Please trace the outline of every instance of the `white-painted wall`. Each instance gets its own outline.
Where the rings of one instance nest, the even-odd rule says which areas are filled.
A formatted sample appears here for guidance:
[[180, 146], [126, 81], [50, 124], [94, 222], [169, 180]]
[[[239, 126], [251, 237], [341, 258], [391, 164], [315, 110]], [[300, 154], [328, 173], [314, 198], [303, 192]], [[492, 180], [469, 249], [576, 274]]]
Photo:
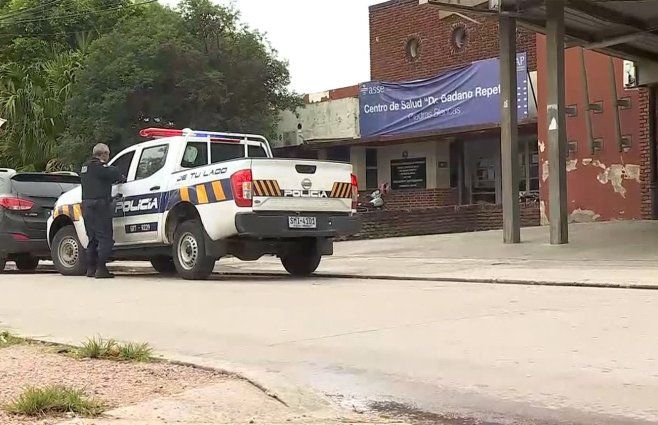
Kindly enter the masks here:
[[[357, 98], [346, 98], [335, 100], [330, 100], [308, 104], [297, 110], [296, 114], [290, 111], [285, 111], [280, 114], [280, 120], [277, 132], [277, 140], [272, 142], [275, 147], [300, 145], [303, 140], [307, 142], [319, 142], [331, 140], [343, 140], [356, 139], [360, 137], [358, 121], [359, 103]], [[298, 131], [298, 124], [302, 124], [302, 130]]]
[[[391, 160], [405, 159], [404, 152], [407, 152], [406, 158], [426, 158], [427, 176], [427, 189], [440, 188], [450, 188], [450, 164], [449, 149], [450, 143], [447, 139], [440, 141], [432, 141], [413, 143], [404, 143], [387, 146], [371, 147], [378, 150], [378, 174], [379, 184], [386, 183], [391, 183]], [[357, 176], [363, 187], [365, 187], [366, 170], [365, 157], [366, 146], [356, 146], [351, 148], [351, 162]], [[443, 168], [439, 168], [439, 162], [443, 162], [447, 163], [447, 167]]]

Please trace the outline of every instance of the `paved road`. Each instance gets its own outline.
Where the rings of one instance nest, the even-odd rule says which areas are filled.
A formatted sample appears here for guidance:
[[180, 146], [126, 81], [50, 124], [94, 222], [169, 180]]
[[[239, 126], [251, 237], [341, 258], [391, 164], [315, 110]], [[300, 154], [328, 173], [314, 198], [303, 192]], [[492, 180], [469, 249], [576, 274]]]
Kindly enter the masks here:
[[12, 274], [0, 276], [0, 327], [12, 327], [19, 333], [76, 343], [91, 335], [150, 342], [157, 348], [176, 357], [235, 368], [281, 393], [286, 400], [296, 402], [306, 397], [308, 387], [350, 407], [385, 400], [412, 403], [422, 410], [488, 418], [491, 422], [518, 422], [520, 418], [537, 418], [547, 423], [648, 423], [658, 421], [658, 332], [655, 319], [658, 291], [593, 288], [541, 287], [343, 279], [290, 280], [282, 277], [250, 279], [217, 276], [210, 282], [188, 282], [149, 275], [133, 275], [102, 282], [80, 278], [66, 278], [55, 274], [29, 275]]
[[[335, 256], [323, 258], [319, 271], [324, 274], [406, 278], [413, 277], [438, 280], [457, 281], [537, 282], [557, 284], [574, 284], [594, 286], [649, 287], [658, 289], [658, 221], [621, 221], [570, 225], [570, 245], [549, 246], [549, 227], [522, 228], [522, 244], [502, 245], [502, 231], [477, 232], [375, 240], [342, 242], [336, 245]], [[217, 270], [232, 271], [248, 271], [285, 272], [276, 258], [265, 258], [257, 263], [247, 263], [236, 260], [221, 261]]]

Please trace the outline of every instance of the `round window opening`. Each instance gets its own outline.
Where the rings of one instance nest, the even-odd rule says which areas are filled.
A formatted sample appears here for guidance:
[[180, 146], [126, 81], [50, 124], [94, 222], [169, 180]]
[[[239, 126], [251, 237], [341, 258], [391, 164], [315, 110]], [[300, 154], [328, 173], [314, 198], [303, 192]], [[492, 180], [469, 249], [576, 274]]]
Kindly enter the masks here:
[[459, 27], [454, 28], [452, 34], [452, 44], [456, 50], [462, 50], [465, 45], [467, 41], [467, 33], [466, 28], [462, 26], [457, 26]]
[[406, 50], [408, 57], [413, 60], [417, 59], [420, 53], [420, 43], [418, 39], [416, 38], [412, 38], [407, 41]]

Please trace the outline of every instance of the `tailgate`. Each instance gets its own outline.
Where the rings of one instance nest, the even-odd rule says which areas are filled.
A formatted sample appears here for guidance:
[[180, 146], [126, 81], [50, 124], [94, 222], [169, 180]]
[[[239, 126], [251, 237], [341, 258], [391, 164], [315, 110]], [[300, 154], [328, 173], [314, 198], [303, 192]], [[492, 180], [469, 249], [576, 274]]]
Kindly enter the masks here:
[[258, 211], [274, 211], [352, 212], [352, 192], [351, 181], [352, 165], [343, 163], [311, 160], [279, 159], [253, 159], [252, 164], [252, 172], [254, 197], [253, 210]]

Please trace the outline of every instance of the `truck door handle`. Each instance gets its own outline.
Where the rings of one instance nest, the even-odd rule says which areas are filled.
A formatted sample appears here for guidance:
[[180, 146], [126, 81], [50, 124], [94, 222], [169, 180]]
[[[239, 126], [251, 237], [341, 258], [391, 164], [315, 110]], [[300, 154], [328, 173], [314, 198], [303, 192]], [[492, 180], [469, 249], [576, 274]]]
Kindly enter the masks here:
[[150, 188], [150, 191], [154, 191], [159, 190], [162, 188], [159, 186], [154, 186]]

